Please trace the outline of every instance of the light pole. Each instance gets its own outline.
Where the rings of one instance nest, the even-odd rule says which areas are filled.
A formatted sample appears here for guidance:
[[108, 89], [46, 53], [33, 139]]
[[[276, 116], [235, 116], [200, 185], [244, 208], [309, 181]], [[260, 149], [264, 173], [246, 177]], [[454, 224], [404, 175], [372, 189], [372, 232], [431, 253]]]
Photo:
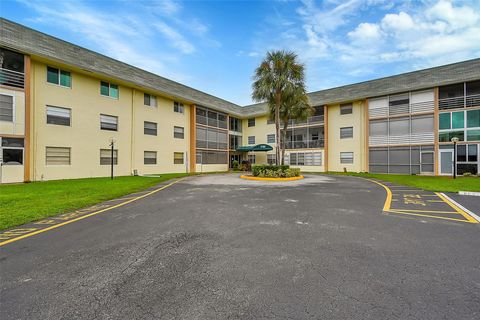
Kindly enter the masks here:
[[114, 147], [115, 139], [111, 138], [109, 139], [111, 150], [111, 178], [113, 181], [114, 175]]
[[453, 142], [454, 146], [454, 155], [453, 172], [453, 178], [456, 179], [456, 175], [457, 167], [456, 163], [457, 157], [457, 143], [459, 140], [459, 138], [458, 137], [454, 137], [450, 140]]

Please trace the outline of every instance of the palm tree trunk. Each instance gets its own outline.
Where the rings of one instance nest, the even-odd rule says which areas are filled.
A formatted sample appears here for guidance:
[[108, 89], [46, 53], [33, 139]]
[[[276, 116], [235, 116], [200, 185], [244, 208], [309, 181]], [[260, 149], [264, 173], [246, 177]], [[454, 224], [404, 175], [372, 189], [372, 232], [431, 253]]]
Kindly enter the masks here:
[[281, 93], [278, 91], [276, 92], [275, 101], [275, 116], [276, 136], [276, 164], [279, 164], [280, 158], [280, 106], [281, 100], [280, 102], [281, 95], [280, 97]]
[[288, 120], [285, 120], [283, 129], [281, 135], [282, 133], [281, 156], [281, 165], [284, 165], [285, 152], [286, 136], [288, 125]]

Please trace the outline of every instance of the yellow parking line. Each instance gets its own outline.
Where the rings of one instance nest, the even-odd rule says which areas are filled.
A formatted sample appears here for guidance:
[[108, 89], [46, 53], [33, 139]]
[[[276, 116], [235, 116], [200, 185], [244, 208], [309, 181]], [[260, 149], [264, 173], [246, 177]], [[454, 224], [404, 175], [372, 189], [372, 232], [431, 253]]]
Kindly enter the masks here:
[[402, 211], [411, 212], [436, 213], [442, 213], [457, 214], [461, 214], [456, 211], [446, 211], [428, 210], [424, 210], [406, 209], [391, 209], [391, 211]]
[[387, 194], [387, 196], [384, 204], [383, 211], [389, 211], [390, 209], [391, 204], [392, 200], [392, 193], [389, 187], [377, 181], [370, 179], [365, 179], [377, 184], [381, 186], [386, 190]]
[[120, 207], [151, 195], [169, 187], [181, 181], [186, 178], [182, 178], [168, 184], [164, 186], [129, 200], [115, 205], [101, 210], [96, 211], [74, 219], [70, 220], [42, 229], [29, 233], [1, 242], [0, 243], [0, 247], [10, 243], [26, 238], [66, 225], [101, 213], [107, 211]]
[[389, 211], [391, 212], [399, 214], [410, 215], [424, 217], [433, 218], [438, 219], [455, 221], [459, 222], [470, 223], [478, 223], [475, 221], [476, 222], [469, 221], [471, 220], [467, 221], [462, 219], [451, 218], [447, 217], [435, 216], [423, 214], [406, 212], [396, 211]]
[[461, 209], [446, 198], [442, 195], [441, 194], [436, 192], [436, 195], [445, 202], [458, 212], [460, 214], [465, 217], [468, 221], [474, 223], [478, 223], [478, 221], [476, 220]]

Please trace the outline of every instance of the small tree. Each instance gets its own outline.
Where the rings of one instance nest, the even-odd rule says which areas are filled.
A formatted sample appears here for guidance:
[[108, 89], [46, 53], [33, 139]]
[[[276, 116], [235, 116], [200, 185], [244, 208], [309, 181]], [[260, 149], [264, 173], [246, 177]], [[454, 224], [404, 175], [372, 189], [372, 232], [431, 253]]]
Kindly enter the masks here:
[[[289, 121], [292, 116], [298, 116], [291, 110], [298, 103], [306, 103], [308, 106], [308, 99], [306, 95], [304, 75], [304, 65], [297, 61], [297, 54], [281, 50], [268, 52], [266, 57], [255, 71], [252, 97], [256, 102], [265, 101], [268, 103], [270, 111], [270, 118], [275, 121], [276, 135], [276, 160], [278, 165], [279, 159], [283, 165], [283, 161], [284, 149], [285, 145], [281, 141], [281, 136], [280, 123], [282, 120], [282, 106], [286, 117]], [[286, 121], [286, 128], [284, 123], [285, 134], [288, 127], [288, 121]], [[281, 155], [280, 150], [283, 150]]]

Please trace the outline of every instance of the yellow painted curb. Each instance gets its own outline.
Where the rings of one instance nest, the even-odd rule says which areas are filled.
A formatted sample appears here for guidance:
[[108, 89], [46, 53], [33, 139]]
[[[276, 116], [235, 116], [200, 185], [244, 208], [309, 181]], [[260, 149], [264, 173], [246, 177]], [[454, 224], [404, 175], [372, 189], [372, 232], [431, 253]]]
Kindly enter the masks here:
[[292, 181], [304, 179], [304, 176], [301, 175], [296, 177], [282, 178], [275, 178], [261, 177], [257, 177], [245, 175], [240, 176], [240, 178], [248, 180], [263, 181], [274, 181], [281, 182], [288, 181]]

